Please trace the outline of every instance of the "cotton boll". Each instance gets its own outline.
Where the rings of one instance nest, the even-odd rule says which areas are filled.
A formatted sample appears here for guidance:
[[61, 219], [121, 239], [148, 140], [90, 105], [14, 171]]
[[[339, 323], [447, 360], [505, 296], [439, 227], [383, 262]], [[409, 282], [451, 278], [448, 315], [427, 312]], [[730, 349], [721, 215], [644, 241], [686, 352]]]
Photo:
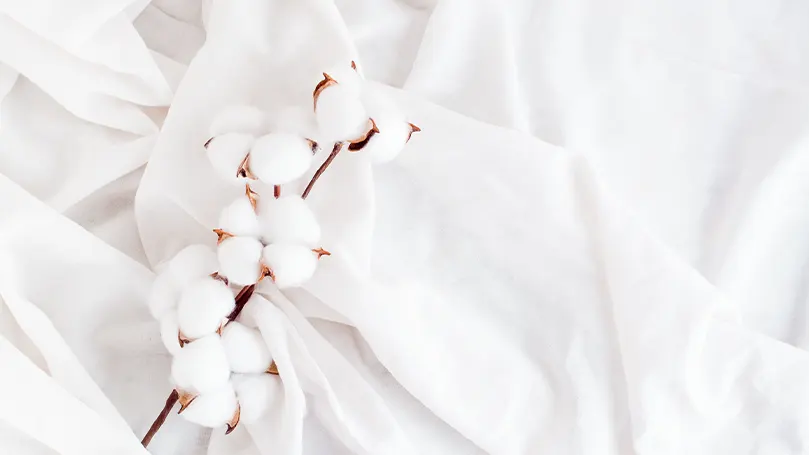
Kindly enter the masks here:
[[368, 153], [372, 160], [377, 163], [382, 163], [391, 161], [402, 151], [409, 138], [412, 131], [411, 125], [403, 120], [395, 117], [389, 117], [381, 116], [374, 119], [380, 132], [371, 137], [363, 149], [363, 153]]
[[285, 133], [271, 133], [257, 139], [251, 151], [249, 165], [252, 173], [260, 180], [269, 185], [282, 185], [298, 178], [308, 171], [311, 165], [313, 152], [311, 143], [304, 138], [296, 135]]
[[272, 361], [272, 357], [260, 332], [256, 330], [234, 321], [229, 323], [224, 329], [221, 336], [223, 345], [225, 349], [229, 362], [231, 370], [236, 373], [258, 373], [265, 372], [270, 366]]
[[218, 388], [200, 395], [193, 400], [181, 414], [187, 420], [191, 422], [205, 427], [216, 428], [229, 424], [234, 417], [239, 407], [233, 385], [228, 382]]
[[215, 137], [207, 146], [207, 156], [213, 168], [222, 179], [229, 182], [238, 182], [244, 180], [238, 176], [240, 167], [247, 156], [255, 140], [254, 136], [249, 134], [237, 133], [229, 133]]
[[260, 221], [262, 238], [268, 243], [282, 242], [287, 243], [300, 243], [313, 247], [321, 238], [321, 229], [314, 214], [305, 200], [297, 195], [285, 195], [279, 198], [266, 198], [261, 202], [259, 219]]
[[218, 228], [236, 236], [258, 237], [259, 225], [257, 216], [250, 200], [246, 197], [240, 197], [224, 208], [220, 214], [219, 219]]
[[161, 339], [164, 345], [170, 354], [175, 355], [180, 351], [181, 347], [179, 343], [179, 327], [177, 313], [172, 311], [163, 315], [159, 322], [160, 322], [160, 329]]
[[218, 137], [224, 134], [231, 133], [245, 133], [251, 135], [259, 135], [264, 132], [266, 125], [266, 116], [261, 110], [253, 106], [243, 105], [229, 106], [215, 116], [213, 120], [209, 131], [210, 137]]
[[216, 331], [233, 309], [235, 305], [235, 299], [229, 287], [221, 281], [211, 278], [203, 278], [192, 282], [183, 290], [178, 306], [178, 321], [181, 334], [191, 340], [203, 337]]
[[341, 84], [335, 84], [324, 89], [318, 96], [315, 108], [315, 114], [318, 126], [323, 134], [330, 139], [336, 141], [353, 140], [363, 135], [368, 129], [368, 115], [358, 95], [352, 89]]
[[418, 131], [413, 125], [407, 122], [404, 114], [394, 101], [383, 92], [378, 89], [370, 88], [363, 92], [362, 100], [368, 111], [369, 116], [373, 118], [379, 130], [377, 134], [373, 135], [362, 149], [363, 153], [368, 153], [372, 160], [378, 163], [388, 162], [396, 157], [404, 147], [413, 132]]
[[178, 389], [196, 394], [205, 394], [226, 385], [231, 374], [224, 347], [218, 334], [214, 333], [187, 344], [174, 355], [171, 370], [172, 380]]
[[231, 283], [244, 286], [257, 283], [261, 270], [260, 260], [263, 246], [259, 240], [251, 237], [231, 237], [223, 241], [218, 247], [219, 270], [220, 274], [228, 278]]
[[276, 243], [265, 247], [263, 253], [263, 258], [264, 264], [268, 266], [273, 273], [275, 284], [280, 288], [297, 287], [305, 283], [314, 273], [317, 266], [317, 255], [309, 248], [305, 246], [294, 244]]
[[218, 265], [216, 255], [212, 249], [206, 245], [194, 244], [185, 248], [175, 255], [169, 263], [168, 271], [172, 276], [179, 288], [183, 288], [190, 282], [196, 279], [208, 276], [217, 271]]
[[241, 409], [241, 421], [248, 424], [253, 423], [263, 416], [267, 410], [278, 405], [283, 395], [283, 384], [278, 376], [269, 374], [251, 374], [247, 375], [233, 375], [233, 383]]
[[151, 315], [156, 319], [161, 319], [163, 315], [172, 310], [176, 307], [180, 296], [180, 291], [169, 273], [164, 273], [157, 276], [153, 282], [148, 300], [148, 304]]

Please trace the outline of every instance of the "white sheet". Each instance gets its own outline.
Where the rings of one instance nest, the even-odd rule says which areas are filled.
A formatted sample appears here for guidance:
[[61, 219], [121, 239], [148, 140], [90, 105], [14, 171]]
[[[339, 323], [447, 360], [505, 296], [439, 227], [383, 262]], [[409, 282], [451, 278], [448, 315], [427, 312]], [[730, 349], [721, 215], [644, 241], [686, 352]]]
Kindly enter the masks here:
[[[0, 377], [9, 387], [48, 391], [39, 401], [110, 427], [107, 431], [59, 418], [59, 414], [9, 395], [0, 418], [0, 447], [13, 453], [143, 453], [137, 443], [167, 395], [167, 359], [142, 303], [151, 277], [147, 269], [190, 242], [209, 242], [217, 211], [233, 191], [218, 183], [200, 152], [208, 120], [220, 106], [247, 101], [272, 111], [307, 100], [322, 68], [355, 58], [368, 78], [399, 88], [377, 87], [396, 98], [422, 130], [397, 162], [374, 169], [360, 156], [341, 155], [312, 194], [332, 253], [308, 287], [282, 297], [264, 288], [282, 307], [265, 318], [281, 335], [267, 340], [288, 356], [311, 412], [298, 428], [293, 407], [275, 416], [293, 425], [212, 437], [174, 417], [149, 447], [156, 454], [270, 453], [281, 439], [290, 453], [680, 454], [802, 453], [809, 439], [806, 287], [809, 240], [807, 124], [807, 7], [799, 1], [667, 1], [649, 2], [443, 0], [436, 2], [277, 0], [195, 1], [43, 2], [0, 2], [0, 35], [0, 72], [0, 252], [6, 272], [0, 281], [2, 356], [20, 367]], [[32, 429], [19, 414], [52, 422]], [[137, 437], [115, 424], [118, 412]], [[61, 358], [63, 374], [51, 363]]]

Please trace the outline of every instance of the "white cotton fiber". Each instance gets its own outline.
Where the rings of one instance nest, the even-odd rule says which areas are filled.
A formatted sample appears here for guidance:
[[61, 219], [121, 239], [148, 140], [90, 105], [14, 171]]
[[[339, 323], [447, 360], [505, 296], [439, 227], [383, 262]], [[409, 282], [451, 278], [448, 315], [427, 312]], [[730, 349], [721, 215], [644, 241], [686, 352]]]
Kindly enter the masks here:
[[156, 319], [161, 319], [163, 315], [177, 307], [180, 296], [180, 290], [174, 282], [173, 276], [166, 270], [164, 273], [158, 275], [153, 282], [148, 300], [148, 304], [151, 315]]
[[234, 308], [235, 302], [233, 294], [228, 286], [221, 281], [207, 277], [192, 282], [184, 289], [178, 304], [178, 320], [181, 333], [186, 337], [192, 340], [203, 337], [216, 331]]
[[324, 136], [333, 141], [353, 140], [362, 136], [369, 128], [368, 115], [358, 95], [348, 88], [340, 84], [335, 84], [324, 89], [319, 95], [315, 109], [317, 124]]
[[314, 116], [311, 106], [291, 105], [283, 108], [279, 111], [273, 121], [272, 131], [287, 133], [306, 138], [314, 138], [318, 136], [317, 128]]
[[249, 237], [232, 237], [223, 241], [218, 247], [219, 273], [227, 278], [231, 283], [244, 286], [256, 283], [259, 277], [261, 269], [260, 263], [263, 246], [260, 241], [255, 238]]
[[217, 173], [224, 181], [231, 182], [238, 182], [244, 180], [238, 176], [240, 166], [249, 152], [255, 140], [254, 136], [248, 134], [236, 133], [230, 133], [215, 137], [208, 145], [206, 153], [212, 166]]
[[325, 71], [332, 79], [336, 81], [338, 85], [342, 85], [346, 92], [358, 97], [359, 97], [362, 87], [362, 78], [356, 70], [351, 67], [350, 62], [346, 62], [345, 64], [334, 66]]
[[250, 168], [255, 177], [269, 185], [282, 185], [298, 178], [308, 171], [311, 165], [313, 153], [311, 144], [304, 138], [290, 133], [271, 133], [258, 138], [255, 142], [250, 153]]
[[411, 125], [400, 118], [384, 116], [374, 118], [380, 132], [371, 137], [366, 146], [362, 149], [363, 153], [368, 153], [373, 161], [377, 163], [382, 163], [391, 161], [402, 151], [406, 143], [411, 132]]
[[242, 105], [235, 105], [224, 109], [213, 118], [209, 132], [210, 137], [217, 137], [224, 134], [231, 133], [244, 133], [252, 135], [260, 135], [265, 131], [266, 121], [266, 116], [261, 110], [254, 106]]
[[273, 198], [263, 198], [260, 205], [259, 216], [261, 228], [261, 236], [266, 243], [282, 242], [287, 243], [300, 243], [312, 247], [321, 239], [321, 229], [314, 214], [306, 201], [298, 195], [285, 195], [277, 199]]
[[234, 375], [232, 381], [236, 391], [236, 395], [241, 407], [241, 421], [248, 424], [253, 423], [259, 419], [271, 407], [279, 406], [283, 395], [283, 385], [280, 379], [277, 375], [265, 374], [250, 374], [248, 375]]
[[181, 414], [187, 420], [191, 422], [205, 427], [214, 428], [222, 427], [230, 422], [234, 417], [239, 407], [234, 388], [229, 382], [227, 382], [218, 388], [202, 394], [195, 398]]
[[217, 271], [218, 265], [216, 254], [208, 245], [197, 244], [186, 247], [174, 256], [169, 263], [168, 270], [178, 287], [182, 289], [191, 281], [208, 276]]
[[407, 121], [405, 115], [392, 99], [379, 90], [370, 88], [363, 92], [363, 101], [368, 111], [368, 115], [373, 118], [380, 132], [370, 138], [366, 146], [362, 149], [363, 153], [368, 153], [372, 160], [377, 163], [384, 163], [392, 160], [401, 152], [408, 140], [412, 131], [412, 127]]
[[272, 361], [272, 357], [260, 332], [256, 329], [250, 328], [240, 323], [234, 321], [229, 323], [224, 329], [221, 336], [223, 345], [227, 355], [231, 370], [236, 373], [258, 373], [265, 372], [270, 366]]
[[188, 343], [176, 353], [173, 359], [171, 370], [172, 380], [178, 389], [194, 394], [204, 394], [217, 389], [227, 384], [231, 372], [227, 361], [227, 357], [219, 335], [215, 333]]
[[259, 225], [256, 213], [249, 199], [245, 196], [241, 196], [225, 207], [220, 214], [218, 224], [218, 228], [236, 236], [240, 236], [257, 237], [259, 232]]
[[175, 311], [166, 312], [159, 321], [160, 325], [160, 329], [161, 339], [164, 345], [170, 354], [176, 355], [181, 348], [179, 342], [179, 328], [177, 315]]
[[311, 278], [315, 271], [318, 262], [317, 255], [309, 248], [305, 246], [294, 244], [289, 244], [277, 243], [266, 246], [263, 251], [263, 262], [273, 271], [275, 284], [280, 288], [296, 287], [302, 285]]

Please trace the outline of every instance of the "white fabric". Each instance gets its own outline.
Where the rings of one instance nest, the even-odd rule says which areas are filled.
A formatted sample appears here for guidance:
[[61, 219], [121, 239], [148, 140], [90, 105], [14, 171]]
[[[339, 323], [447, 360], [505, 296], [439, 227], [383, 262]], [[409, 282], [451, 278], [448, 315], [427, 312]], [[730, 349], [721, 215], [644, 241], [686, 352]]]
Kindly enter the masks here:
[[[290, 105], [308, 105], [322, 70], [356, 60], [363, 75], [392, 96], [420, 131], [394, 162], [373, 169], [366, 155], [341, 153], [308, 198], [322, 227], [322, 246], [330, 251], [305, 289], [279, 291], [266, 283], [259, 290], [271, 300], [256, 307], [254, 317], [284, 379], [284, 402], [254, 425], [210, 433], [172, 416], [148, 449], [158, 455], [403, 453], [446, 454], [674, 454], [803, 453], [809, 446], [809, 316], [806, 310], [809, 255], [809, 122], [809, 6], [796, 0], [605, 2], [594, 0], [381, 0], [304, 0], [14, 1], [0, 1], [0, 365], [0, 453], [146, 454], [138, 443], [169, 393], [169, 357], [145, 305], [154, 266], [193, 242], [214, 245], [218, 211], [243, 191], [218, 180], [202, 149], [212, 117], [228, 104], [257, 105], [274, 117]], [[315, 165], [330, 151], [323, 145]]]

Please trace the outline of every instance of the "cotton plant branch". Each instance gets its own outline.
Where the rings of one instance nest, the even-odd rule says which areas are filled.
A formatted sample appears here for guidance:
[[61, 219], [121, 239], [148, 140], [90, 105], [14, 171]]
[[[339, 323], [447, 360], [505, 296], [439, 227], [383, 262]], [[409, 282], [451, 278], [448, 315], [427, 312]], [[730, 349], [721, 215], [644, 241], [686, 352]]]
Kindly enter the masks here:
[[[172, 409], [180, 401], [180, 393], [175, 389], [173, 389], [166, 401], [164, 406], [144, 437], [141, 442], [144, 447], [148, 447], [149, 444], [165, 422]], [[250, 285], [242, 288], [236, 297], [236, 303], [233, 311], [228, 317], [228, 322], [233, 321], [239, 316], [255, 290], [255, 285]], [[274, 364], [270, 366], [272, 374], [278, 374], [277, 369]]]
[[[172, 409], [180, 400], [180, 394], [175, 388], [169, 395], [163, 408], [140, 443], [147, 448], [149, 444], [165, 422]], [[228, 322], [236, 320], [241, 313], [252, 296], [255, 290], [256, 285], [254, 284], [242, 288], [235, 297], [235, 306], [232, 312], [228, 316]], [[306, 198], [319, 178], [327, 169], [337, 156], [343, 145], [340, 141], [334, 144], [332, 151], [329, 156], [318, 169], [310, 181], [305, 190], [302, 197]], [[272, 374], [278, 374], [277, 367], [273, 361], [268, 372]], [[314, 251], [319, 256], [331, 254], [321, 248]], [[280, 197], [280, 185], [275, 185], [274, 189], [275, 198]], [[215, 230], [221, 242], [223, 236], [229, 235], [216, 228]]]
[[[301, 286], [313, 275], [318, 260], [331, 254], [317, 245], [321, 235], [315, 214], [305, 202], [316, 184], [342, 150], [367, 153], [375, 163], [385, 162], [395, 158], [419, 127], [407, 121], [392, 103], [378, 103], [364, 94], [363, 81], [353, 60], [350, 71], [338, 68], [324, 76], [313, 92], [313, 108], [320, 133], [334, 140], [331, 152], [314, 173], [301, 196], [281, 196], [282, 185], [296, 181], [309, 170], [318, 145], [315, 141], [283, 130], [266, 134], [263, 130], [266, 120], [262, 112], [253, 106], [234, 106], [220, 113], [210, 125], [210, 138], [203, 144], [210, 162], [222, 179], [244, 183], [246, 193], [220, 212], [216, 254], [203, 245], [191, 245], [170, 260], [167, 280], [156, 279], [150, 299], [150, 311], [161, 323], [161, 339], [174, 356], [172, 379], [175, 385], [160, 412], [141, 442], [147, 447], [177, 404], [187, 420], [212, 428], [227, 424], [227, 435], [241, 422], [255, 422], [274, 401], [259, 397], [280, 396], [278, 370], [258, 331], [237, 321], [260, 281], [268, 277], [281, 289]], [[204, 269], [207, 276], [189, 288], [183, 288], [178, 302], [176, 295], [176, 278], [195, 274]], [[250, 184], [255, 179], [273, 187], [273, 199], [261, 200]], [[243, 286], [234, 298], [230, 287]], [[209, 268], [207, 255], [214, 255], [213, 264]]]
[[325, 161], [321, 165], [317, 170], [306, 187], [302, 195], [302, 198], [306, 199], [317, 181], [321, 176], [328, 168], [337, 156], [341, 150], [343, 146], [343, 142], [339, 142], [334, 144], [331, 152]]
[[141, 443], [144, 447], [147, 447], [155, 435], [165, 422], [172, 409], [179, 400], [179, 393], [173, 389], [165, 403], [165, 405], [158, 416], [155, 420], [142, 440]]

